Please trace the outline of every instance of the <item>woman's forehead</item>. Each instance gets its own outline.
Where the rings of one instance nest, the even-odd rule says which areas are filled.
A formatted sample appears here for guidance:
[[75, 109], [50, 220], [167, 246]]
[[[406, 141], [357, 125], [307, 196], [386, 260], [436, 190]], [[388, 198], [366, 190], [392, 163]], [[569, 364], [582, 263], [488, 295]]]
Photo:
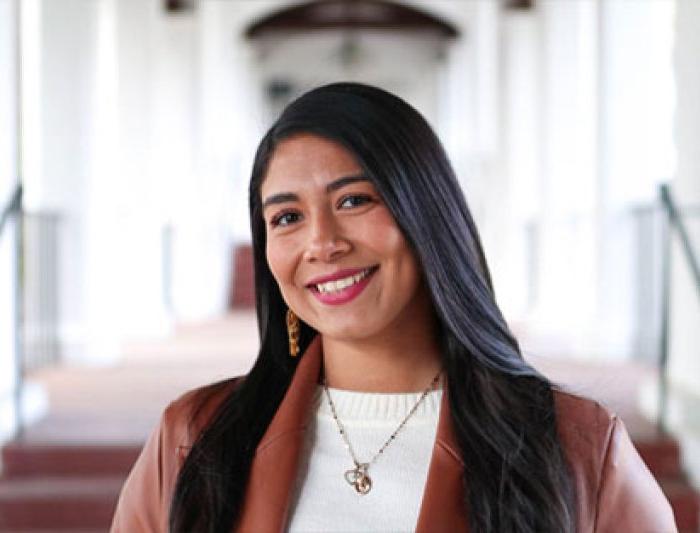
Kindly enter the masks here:
[[312, 134], [299, 134], [280, 142], [272, 153], [261, 187], [261, 197], [291, 188], [321, 187], [330, 182], [342, 177], [363, 175], [363, 171], [353, 154], [340, 144], [334, 141]]

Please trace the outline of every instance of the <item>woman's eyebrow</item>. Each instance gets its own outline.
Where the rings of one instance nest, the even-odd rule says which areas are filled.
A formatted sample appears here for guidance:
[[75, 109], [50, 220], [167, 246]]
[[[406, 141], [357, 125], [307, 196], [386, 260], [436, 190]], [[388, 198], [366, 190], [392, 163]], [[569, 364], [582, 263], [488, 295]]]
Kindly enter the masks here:
[[363, 181], [370, 181], [366, 176], [358, 175], [356, 176], [352, 176], [342, 177], [330, 183], [326, 186], [326, 192], [330, 193], [340, 189], [350, 184]]
[[262, 206], [263, 210], [269, 206], [275, 204], [298, 201], [299, 199], [298, 195], [291, 193], [279, 193], [268, 196], [264, 201]]
[[[369, 180], [366, 176], [359, 175], [355, 176], [350, 176], [342, 177], [326, 185], [326, 192], [329, 193], [336, 191], [350, 184]], [[271, 205], [276, 204], [298, 201], [299, 199], [297, 194], [289, 192], [284, 192], [271, 195], [265, 199], [262, 206], [263, 210]]]

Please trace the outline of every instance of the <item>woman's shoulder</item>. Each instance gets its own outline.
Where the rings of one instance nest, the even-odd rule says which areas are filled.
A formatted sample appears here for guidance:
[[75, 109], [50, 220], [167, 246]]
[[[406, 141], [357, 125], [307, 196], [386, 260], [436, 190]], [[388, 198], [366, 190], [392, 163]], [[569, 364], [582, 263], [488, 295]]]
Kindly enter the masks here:
[[587, 530], [595, 525], [595, 531], [656, 531], [671, 532], [675, 531], [673, 515], [667, 500], [636, 450], [623, 422], [609, 409], [599, 402], [564, 390], [555, 389], [554, 396], [558, 432], [576, 487], [579, 510], [580, 530]]
[[581, 436], [603, 438], [611, 429], [618, 418], [614, 412], [598, 401], [561, 388], [554, 388], [554, 401], [558, 424], [560, 433], [572, 433]]
[[155, 427], [143, 448], [122, 489], [114, 516], [111, 529], [112, 533], [130, 533], [136, 531], [167, 531], [170, 499], [177, 481], [178, 473], [191, 446], [222, 404], [242, 379], [238, 377], [225, 380], [189, 391], [170, 403], [163, 412], [159, 424]]
[[196, 388], [188, 391], [169, 403], [163, 412], [160, 423], [161, 429], [172, 435], [174, 441], [178, 442], [180, 446], [190, 446], [216, 413], [218, 409], [235, 388], [241, 383], [245, 376], [238, 376]]
[[615, 427], [620, 423], [616, 414], [598, 401], [555, 387], [554, 394], [554, 400], [557, 422], [558, 433], [570, 463], [588, 463], [591, 473], [599, 471]]

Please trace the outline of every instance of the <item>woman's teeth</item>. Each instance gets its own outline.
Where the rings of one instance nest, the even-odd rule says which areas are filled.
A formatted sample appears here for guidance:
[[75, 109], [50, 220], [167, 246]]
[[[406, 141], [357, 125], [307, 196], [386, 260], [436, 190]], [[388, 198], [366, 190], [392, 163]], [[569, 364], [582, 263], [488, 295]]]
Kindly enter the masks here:
[[340, 279], [316, 285], [317, 290], [321, 293], [336, 292], [344, 289], [358, 282], [364, 278], [370, 273], [371, 269], [366, 269], [360, 273]]

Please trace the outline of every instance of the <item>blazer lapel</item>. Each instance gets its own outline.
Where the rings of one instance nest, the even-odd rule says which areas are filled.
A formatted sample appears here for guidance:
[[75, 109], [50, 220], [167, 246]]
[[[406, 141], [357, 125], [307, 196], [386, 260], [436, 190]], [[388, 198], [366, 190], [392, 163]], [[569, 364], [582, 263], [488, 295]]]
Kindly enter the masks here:
[[463, 463], [460, 457], [459, 448], [454, 434], [450, 412], [447, 387], [445, 385], [442, 397], [437, 431], [416, 529], [417, 533], [450, 533], [458, 531], [468, 532], [468, 520], [464, 504]]
[[[286, 527], [298, 469], [300, 455], [309, 414], [321, 367], [321, 339], [318, 335], [309, 346], [300, 361], [289, 388], [259, 445], [253, 460], [243, 508], [236, 530], [243, 532], [284, 532]], [[437, 431], [416, 529], [417, 533], [452, 533], [456, 531], [468, 531], [468, 522], [463, 502], [464, 487], [462, 481], [463, 466], [454, 435], [450, 413], [447, 387], [442, 397]]]
[[258, 446], [252, 464], [241, 516], [236, 528], [240, 532], [281, 532], [285, 530], [296, 478], [299, 460], [309, 413], [319, 375], [321, 363], [321, 351], [320, 336], [316, 336], [301, 358], [286, 394]]

